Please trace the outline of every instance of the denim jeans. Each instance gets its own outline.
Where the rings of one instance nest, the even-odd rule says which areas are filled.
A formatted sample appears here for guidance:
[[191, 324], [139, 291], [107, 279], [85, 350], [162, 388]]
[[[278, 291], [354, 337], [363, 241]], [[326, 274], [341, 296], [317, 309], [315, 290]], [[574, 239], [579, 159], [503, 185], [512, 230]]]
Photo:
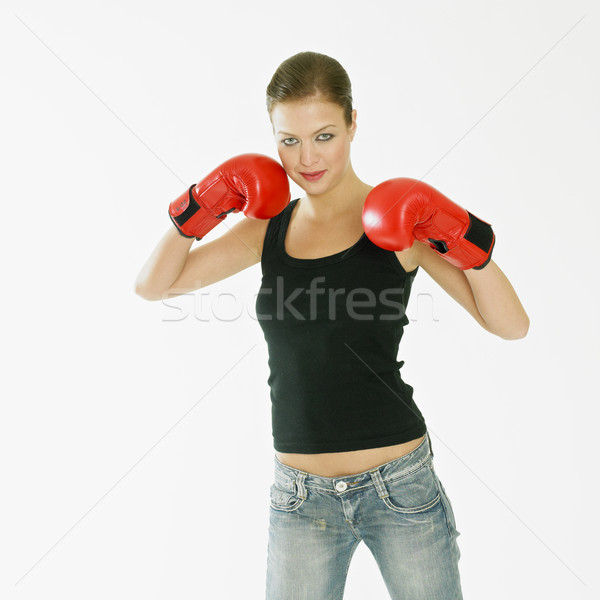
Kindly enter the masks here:
[[409, 454], [362, 473], [339, 477], [322, 477], [292, 468], [283, 464], [275, 457], [274, 483], [271, 487], [266, 592], [266, 600], [342, 600], [350, 562], [358, 545], [364, 541], [377, 563], [392, 600], [461, 600], [462, 596], [458, 566], [460, 551], [456, 540], [459, 535], [450, 501], [434, 469], [430, 438], [428, 433], [422, 443]]

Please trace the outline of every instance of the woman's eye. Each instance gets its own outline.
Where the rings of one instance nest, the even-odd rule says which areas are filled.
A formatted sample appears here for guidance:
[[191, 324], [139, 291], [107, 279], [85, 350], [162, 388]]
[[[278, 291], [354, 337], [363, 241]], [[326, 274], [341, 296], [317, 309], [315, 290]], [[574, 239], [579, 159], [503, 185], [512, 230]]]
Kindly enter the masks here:
[[[334, 134], [322, 133], [317, 136], [317, 140], [320, 141], [328, 141], [334, 137]], [[286, 138], [282, 140], [282, 143], [287, 146], [295, 145], [297, 143], [297, 139], [295, 138]]]

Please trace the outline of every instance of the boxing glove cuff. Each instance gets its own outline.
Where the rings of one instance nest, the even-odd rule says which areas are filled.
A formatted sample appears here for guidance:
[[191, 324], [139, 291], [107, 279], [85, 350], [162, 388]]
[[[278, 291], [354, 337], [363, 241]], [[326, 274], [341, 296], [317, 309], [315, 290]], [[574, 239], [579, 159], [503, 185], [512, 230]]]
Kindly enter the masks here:
[[466, 211], [469, 221], [466, 230], [455, 242], [449, 245], [446, 241], [429, 237], [427, 239], [430, 245], [434, 249], [452, 264], [463, 270], [472, 269], [478, 270], [482, 269], [489, 263], [495, 243], [495, 236], [491, 225], [483, 221], [468, 211]]
[[[205, 207], [198, 203], [192, 191], [198, 184], [194, 184], [169, 206], [169, 215], [173, 223], [181, 235], [187, 238], [196, 238], [196, 240], [200, 240], [223, 220], [228, 213], [236, 210], [233, 208], [216, 216], [212, 215]], [[204, 210], [198, 216], [194, 216], [202, 209]]]
[[484, 262], [471, 268], [478, 270], [482, 269], [488, 264], [491, 259], [492, 251], [495, 244], [495, 236], [491, 225], [483, 221], [468, 211], [470, 224], [464, 235], [464, 239], [480, 249], [487, 257]]

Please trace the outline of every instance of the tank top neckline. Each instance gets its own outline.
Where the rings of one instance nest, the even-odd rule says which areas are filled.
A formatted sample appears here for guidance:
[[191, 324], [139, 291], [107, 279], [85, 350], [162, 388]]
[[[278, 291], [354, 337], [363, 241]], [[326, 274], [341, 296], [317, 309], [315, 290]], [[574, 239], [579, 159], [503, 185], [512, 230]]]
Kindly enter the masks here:
[[331, 255], [310, 259], [293, 257], [286, 252], [285, 245], [285, 239], [291, 216], [295, 206], [300, 198], [296, 198], [289, 203], [285, 210], [281, 213], [282, 219], [280, 224], [277, 247], [280, 258], [286, 263], [292, 266], [305, 267], [318, 267], [338, 263], [348, 258], [358, 252], [369, 240], [364, 231], [362, 235], [355, 244], [346, 249]]

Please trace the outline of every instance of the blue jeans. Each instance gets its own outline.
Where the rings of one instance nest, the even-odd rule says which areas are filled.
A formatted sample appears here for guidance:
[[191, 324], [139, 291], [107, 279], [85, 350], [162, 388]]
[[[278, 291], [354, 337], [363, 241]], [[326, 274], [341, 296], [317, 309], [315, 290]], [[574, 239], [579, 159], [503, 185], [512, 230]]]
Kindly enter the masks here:
[[275, 457], [275, 476], [270, 492], [271, 503], [269, 529], [266, 592], [266, 600], [342, 600], [350, 561], [358, 545], [364, 541], [376, 560], [392, 600], [461, 600], [462, 596], [458, 566], [460, 551], [456, 540], [460, 534], [456, 528], [452, 507], [441, 482], [435, 473], [430, 439], [428, 433], [422, 443], [409, 454], [359, 474], [339, 477], [322, 477], [295, 469], [283, 464]]

